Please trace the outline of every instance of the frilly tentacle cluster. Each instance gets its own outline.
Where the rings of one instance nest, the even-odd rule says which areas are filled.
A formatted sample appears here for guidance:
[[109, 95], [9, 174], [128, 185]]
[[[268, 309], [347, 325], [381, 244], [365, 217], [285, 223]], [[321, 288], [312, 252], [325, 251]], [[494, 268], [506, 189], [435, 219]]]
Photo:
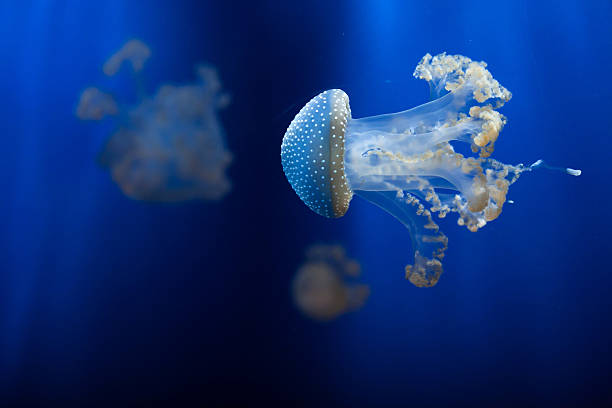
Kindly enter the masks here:
[[[506, 121], [505, 117], [496, 110], [511, 99], [511, 93], [496, 80], [486, 68], [487, 63], [473, 61], [468, 57], [443, 53], [432, 57], [429, 53], [425, 55], [417, 66], [413, 75], [417, 78], [427, 80], [437, 95], [449, 93], [448, 98], [452, 99], [448, 113], [450, 117], [441, 127], [446, 128], [461, 127], [470, 129], [472, 151], [477, 152], [480, 148], [480, 158], [465, 157], [455, 151], [449, 143], [442, 143], [431, 151], [425, 152], [428, 158], [420, 163], [418, 167], [457, 168], [453, 172], [456, 186], [462, 194], [448, 195], [438, 195], [433, 188], [427, 187], [426, 200], [432, 203], [432, 212], [438, 211], [441, 218], [449, 211], [459, 213], [458, 225], [464, 225], [471, 231], [476, 231], [500, 215], [510, 184], [516, 181], [522, 172], [531, 169], [522, 165], [512, 166], [487, 158], [493, 152], [495, 143]], [[429, 187], [429, 182], [424, 179], [423, 184]]]
[[459, 216], [457, 224], [466, 226], [470, 231], [474, 232], [486, 225], [486, 223], [495, 220], [501, 213], [510, 185], [515, 182], [523, 171], [530, 171], [531, 169], [522, 165], [507, 165], [492, 159], [460, 159], [463, 163], [463, 171], [469, 175], [473, 175], [470, 194], [461, 195], [457, 194], [452, 198], [452, 203], [447, 204], [453, 212], [457, 212]]
[[481, 157], [488, 157], [494, 151], [494, 144], [507, 119], [495, 109], [502, 107], [513, 95], [496, 80], [486, 68], [487, 63], [473, 61], [469, 58], [461, 55], [449, 55], [442, 53], [432, 57], [429, 53], [425, 55], [417, 66], [414, 72], [414, 77], [428, 81], [435, 96], [440, 96], [447, 92], [454, 92], [454, 104], [459, 107], [463, 106], [467, 107], [467, 112], [460, 112], [456, 120], [456, 124], [468, 122], [479, 121], [480, 130], [472, 135], [472, 148], [475, 153], [479, 148]]
[[414, 72], [414, 77], [432, 82], [436, 89], [444, 88], [445, 90], [450, 92], [467, 83], [471, 84], [474, 88], [474, 97], [480, 104], [490, 99], [494, 99], [498, 101], [497, 107], [501, 107], [506, 102], [511, 99], [511, 93], [496, 80], [486, 68], [487, 64], [483, 61], [479, 62], [473, 61], [469, 58], [461, 55], [448, 55], [444, 52], [433, 57], [428, 53], [421, 59]]
[[[412, 175], [403, 177], [404, 181], [410, 184], [412, 193], [417, 195], [430, 205], [426, 215], [437, 213], [439, 218], [444, 218], [450, 211], [459, 214], [458, 224], [474, 232], [483, 227], [486, 223], [495, 219], [501, 214], [510, 185], [514, 183], [523, 171], [532, 171], [531, 167], [520, 164], [516, 165], [508, 165], [492, 159], [466, 157], [454, 151], [453, 147], [447, 143], [443, 143], [434, 150], [408, 157], [380, 150], [372, 150], [367, 152], [367, 156], [376, 155], [391, 165], [396, 162], [404, 171], [408, 170]], [[439, 193], [435, 187], [440, 179], [436, 177], [432, 178], [431, 174], [445, 174], [454, 181], [454, 188], [458, 190], [460, 194], [449, 194]]]
[[[423, 228], [412, 234], [412, 238], [419, 242], [414, 242], [416, 248], [414, 264], [405, 266], [406, 278], [417, 287], [431, 287], [436, 285], [443, 271], [442, 260], [445, 252], [448, 247], [448, 239], [445, 234], [440, 231], [439, 227], [432, 218], [432, 213], [413, 195], [408, 193], [398, 192], [398, 199], [406, 204], [415, 208], [416, 215], [423, 218], [424, 223]], [[426, 249], [431, 253], [420, 253]]]

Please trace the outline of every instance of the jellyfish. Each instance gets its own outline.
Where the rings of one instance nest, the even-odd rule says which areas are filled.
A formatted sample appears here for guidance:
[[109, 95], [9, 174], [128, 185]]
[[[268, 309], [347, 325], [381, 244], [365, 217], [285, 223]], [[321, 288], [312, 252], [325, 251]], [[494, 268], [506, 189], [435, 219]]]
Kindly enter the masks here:
[[[226, 149], [225, 134], [217, 112], [229, 105], [230, 97], [223, 90], [217, 71], [213, 66], [201, 64], [196, 67], [197, 81], [189, 84], [175, 85], [162, 84], [152, 96], [139, 92], [138, 103], [133, 106], [117, 104], [112, 96], [92, 87], [83, 91], [77, 110], [77, 117], [86, 120], [100, 120], [106, 117], [114, 118], [117, 128], [108, 140], [99, 156], [100, 165], [109, 168], [113, 179], [128, 197], [139, 200], [173, 202], [195, 199], [204, 200], [219, 200], [231, 190], [231, 183], [225, 172], [232, 160], [232, 154]], [[129, 61], [137, 81], [139, 73], [150, 54], [149, 48], [137, 39], [127, 43], [104, 64], [104, 72], [109, 75], [117, 73], [124, 61]]]
[[358, 262], [347, 257], [344, 248], [339, 245], [315, 245], [306, 250], [306, 261], [298, 270], [293, 280], [292, 291], [294, 301], [299, 310], [310, 318], [320, 321], [330, 321], [348, 312], [357, 310], [364, 305], [370, 293], [369, 286], [351, 281], [360, 276], [361, 268]]
[[[496, 80], [487, 69], [487, 63], [473, 61], [465, 56], [442, 53], [435, 56], [426, 53], [412, 75], [429, 83], [432, 97], [430, 102], [402, 112], [352, 119], [348, 95], [340, 89], [327, 90], [316, 96], [303, 107], [288, 127], [281, 144], [281, 161], [287, 179], [298, 196], [311, 210], [325, 217], [336, 218], [345, 214], [354, 195], [359, 196], [388, 212], [409, 229], [414, 252], [414, 262], [404, 268], [406, 279], [419, 288], [435, 286], [443, 271], [442, 261], [449, 241], [435, 221], [434, 215], [443, 218], [450, 213], [457, 213], [457, 224], [475, 232], [500, 216], [510, 186], [524, 173], [543, 167], [560, 170], [575, 176], [580, 175], [580, 170], [549, 166], [540, 160], [530, 166], [504, 164], [490, 157], [507, 118], [497, 110], [511, 99], [511, 93]], [[462, 142], [474, 154], [466, 156], [455, 150]]]

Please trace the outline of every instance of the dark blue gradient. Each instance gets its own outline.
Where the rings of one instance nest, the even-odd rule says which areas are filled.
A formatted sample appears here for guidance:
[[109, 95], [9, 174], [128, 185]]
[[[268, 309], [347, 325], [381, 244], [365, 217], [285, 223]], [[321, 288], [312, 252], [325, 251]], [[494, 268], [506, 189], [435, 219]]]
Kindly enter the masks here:
[[[0, 262], [0, 406], [236, 406], [335, 407], [562, 406], [595, 407], [612, 405], [611, 375], [612, 307], [610, 265], [612, 147], [611, 136], [612, 4], [609, 0], [469, 2], [349, 1], [260, 2], [120, 1], [97, 2], [37, 0], [0, 5], [0, 84], [2, 123]], [[500, 218], [474, 234], [456, 225], [453, 215], [440, 224], [449, 239], [444, 272], [436, 288], [419, 289], [404, 280], [403, 266], [412, 261], [409, 234], [399, 222], [356, 196], [345, 217], [335, 221], [320, 217], [300, 202], [283, 175], [279, 154], [282, 137], [293, 117], [309, 99], [325, 89], [342, 88], [349, 96], [354, 117], [400, 111], [427, 101], [428, 86], [411, 75], [422, 55], [444, 51], [487, 61], [494, 76], [514, 94], [502, 111], [508, 118], [493, 157], [508, 163], [531, 163], [540, 157], [551, 164], [583, 169], [578, 178], [541, 170], [524, 176], [509, 191], [514, 204], [506, 206]], [[107, 79], [100, 70], [105, 59], [132, 37], [148, 43], [153, 53], [144, 72], [149, 93], [163, 82], [192, 82], [195, 63], [213, 63], [234, 100], [221, 114], [234, 160], [229, 170], [234, 190], [220, 202], [163, 205], [129, 200], [95, 161], [112, 127], [83, 123], [73, 115], [81, 90], [92, 84], [132, 99], [135, 90], [129, 74]], [[308, 321], [291, 305], [290, 282], [306, 247], [316, 242], [342, 243], [350, 257], [359, 260], [372, 293], [364, 308], [325, 325]]]

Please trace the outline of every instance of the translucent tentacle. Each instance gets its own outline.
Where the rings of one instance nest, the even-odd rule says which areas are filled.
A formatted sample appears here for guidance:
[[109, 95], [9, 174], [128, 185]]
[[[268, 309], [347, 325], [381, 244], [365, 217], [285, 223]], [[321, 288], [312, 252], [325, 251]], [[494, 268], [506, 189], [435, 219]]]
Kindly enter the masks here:
[[439, 229], [438, 225], [433, 221], [430, 211], [425, 208], [414, 195], [402, 192], [383, 191], [379, 192], [358, 190], [354, 193], [360, 196], [383, 209], [401, 222], [409, 230], [415, 252], [413, 265], [406, 265], [406, 278], [417, 287], [431, 287], [437, 283], [443, 270], [441, 261], [447, 248], [448, 239]]
[[563, 167], [551, 166], [545, 163], [543, 160], [539, 159], [530, 166], [531, 169], [544, 168], [551, 170], [564, 172], [570, 175], [576, 176], [580, 176], [582, 172], [580, 169], [566, 168]]

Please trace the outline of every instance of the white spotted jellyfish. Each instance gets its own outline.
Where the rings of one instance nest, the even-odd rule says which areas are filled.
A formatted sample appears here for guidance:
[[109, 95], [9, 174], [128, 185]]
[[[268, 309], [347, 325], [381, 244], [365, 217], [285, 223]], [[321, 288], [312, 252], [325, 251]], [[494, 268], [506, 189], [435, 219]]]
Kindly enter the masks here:
[[[434, 221], [434, 214], [441, 218], [452, 212], [459, 214], [457, 223], [475, 232], [500, 215], [510, 186], [523, 172], [542, 167], [563, 171], [574, 176], [580, 175], [580, 170], [550, 167], [539, 160], [530, 166], [505, 164], [489, 158], [506, 118], [496, 110], [510, 100], [512, 94], [492, 77], [485, 62], [476, 62], [464, 56], [441, 54], [433, 56], [426, 54], [415, 69], [414, 76], [429, 82], [434, 100], [406, 111], [356, 119], [352, 119], [348, 95], [340, 89], [327, 90], [315, 97], [300, 110], [286, 131], [281, 146], [281, 161], [287, 179], [299, 197], [311, 210], [325, 217], [336, 218], [345, 215], [353, 195], [358, 195], [387, 211], [409, 229], [414, 249], [414, 263], [405, 267], [406, 278], [417, 287], [431, 287], [437, 283], [443, 270], [442, 261], [448, 240]], [[451, 141], [468, 143], [476, 157], [467, 157], [455, 151]]]

